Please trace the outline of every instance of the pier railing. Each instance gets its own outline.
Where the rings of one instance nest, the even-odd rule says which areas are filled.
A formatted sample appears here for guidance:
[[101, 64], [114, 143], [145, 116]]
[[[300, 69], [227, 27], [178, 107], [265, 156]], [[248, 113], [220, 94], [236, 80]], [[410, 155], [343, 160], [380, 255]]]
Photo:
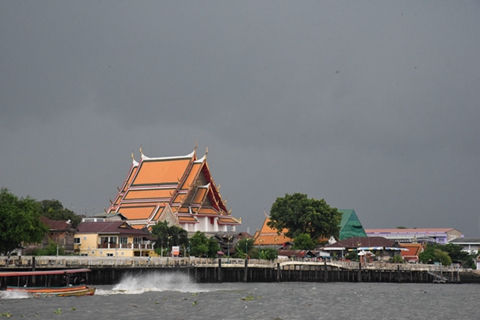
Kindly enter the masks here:
[[[198, 267], [217, 267], [221, 263], [222, 268], [240, 268], [245, 266], [245, 259], [231, 258], [217, 258], [217, 259], [193, 257], [176, 258], [168, 257], [100, 257], [78, 256], [33, 256], [10, 257], [0, 256], [0, 269], [24, 269], [33, 267], [33, 260], [35, 260], [35, 268], [41, 269], [62, 268], [161, 268], [189, 267], [191, 266]], [[446, 266], [427, 264], [405, 264], [381, 262], [370, 263], [359, 266], [359, 262], [343, 261], [328, 261], [310, 260], [304, 261], [282, 260], [273, 260], [249, 259], [248, 264], [249, 268], [277, 268], [279, 265], [281, 269], [300, 268], [305, 268], [309, 266], [325, 265], [342, 269], [355, 270], [361, 269], [366, 270], [389, 270], [412, 271], [427, 271], [436, 273], [456, 271], [454, 272], [468, 271], [455, 265], [450, 266]]]

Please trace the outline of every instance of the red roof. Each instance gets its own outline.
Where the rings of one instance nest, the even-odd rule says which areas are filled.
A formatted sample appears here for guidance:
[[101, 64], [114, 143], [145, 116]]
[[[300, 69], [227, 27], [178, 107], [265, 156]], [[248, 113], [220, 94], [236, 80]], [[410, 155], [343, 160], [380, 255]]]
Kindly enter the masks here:
[[401, 247], [408, 249], [408, 251], [402, 251], [401, 254], [404, 259], [408, 261], [411, 260], [418, 260], [418, 256], [423, 250], [423, 245], [421, 244], [409, 244], [405, 243], [407, 244], [401, 244]]
[[278, 255], [281, 256], [285, 256], [290, 257], [294, 256], [298, 258], [303, 258], [308, 255], [313, 256], [315, 256], [312, 252], [311, 250], [278, 250]]
[[112, 234], [123, 234], [143, 236], [150, 236], [150, 233], [143, 230], [133, 228], [127, 223], [123, 221], [107, 221], [103, 222], [84, 222], [78, 225], [77, 230], [78, 233]]
[[51, 231], [54, 230], [65, 230], [72, 227], [70, 222], [68, 224], [66, 220], [52, 220], [44, 216], [41, 216], [40, 219], [41, 222], [48, 226]]

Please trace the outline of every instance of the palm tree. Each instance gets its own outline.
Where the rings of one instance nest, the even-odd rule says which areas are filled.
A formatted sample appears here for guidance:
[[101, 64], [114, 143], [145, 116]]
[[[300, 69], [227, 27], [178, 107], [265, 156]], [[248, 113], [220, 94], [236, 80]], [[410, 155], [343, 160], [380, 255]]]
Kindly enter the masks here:
[[161, 248], [163, 253], [164, 244], [167, 246], [167, 250], [168, 252], [171, 246], [179, 246], [185, 249], [188, 245], [188, 232], [182, 228], [174, 225], [169, 227], [169, 221], [163, 221], [158, 223], [152, 227], [152, 234], [158, 237], [158, 241], [156, 243], [156, 248]]

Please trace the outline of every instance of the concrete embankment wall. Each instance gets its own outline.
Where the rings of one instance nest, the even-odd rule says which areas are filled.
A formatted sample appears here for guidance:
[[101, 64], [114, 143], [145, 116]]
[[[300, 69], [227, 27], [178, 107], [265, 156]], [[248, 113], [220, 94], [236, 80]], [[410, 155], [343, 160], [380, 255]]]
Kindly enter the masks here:
[[[123, 278], [127, 276], [139, 277], [144, 276], [158, 276], [175, 273], [187, 276], [193, 281], [199, 283], [234, 282], [380, 282], [403, 283], [432, 283], [435, 278], [427, 272], [423, 271], [394, 271], [372, 270], [344, 270], [336, 269], [326, 270], [320, 266], [316, 268], [279, 270], [275, 268], [229, 268], [207, 267], [163, 268], [137, 268], [133, 269], [117, 268], [108, 268], [94, 269], [85, 276], [87, 284], [98, 285], [111, 285], [120, 283]], [[3, 285], [17, 285], [17, 280], [13, 278], [2, 280]], [[52, 283], [60, 283], [63, 276], [59, 275], [51, 279]], [[38, 276], [36, 281], [38, 285], [42, 285], [46, 281]], [[18, 282], [22, 285], [27, 281], [25, 277]]]
[[[128, 269], [119, 269], [109, 268], [95, 269], [88, 275], [90, 284], [115, 284], [120, 282], [123, 277], [128, 276], [159, 275], [175, 273], [187, 276], [194, 282], [199, 283], [242, 282], [375, 282], [398, 283], [432, 283], [438, 278], [428, 271], [402, 270], [356, 270], [333, 268], [322, 266], [310, 266], [306, 268], [290, 268], [286, 269], [259, 267], [245, 267], [194, 267], [172, 268]], [[480, 283], [480, 277], [475, 274], [464, 272], [458, 272], [443, 276], [450, 283]]]

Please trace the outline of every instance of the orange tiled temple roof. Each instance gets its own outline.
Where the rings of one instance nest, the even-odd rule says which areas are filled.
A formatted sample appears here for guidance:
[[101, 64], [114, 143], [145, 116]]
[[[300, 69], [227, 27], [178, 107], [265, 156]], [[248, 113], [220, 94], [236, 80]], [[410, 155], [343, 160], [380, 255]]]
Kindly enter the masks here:
[[186, 156], [150, 158], [144, 155], [140, 148], [141, 158], [139, 162], [135, 161], [132, 152], [132, 164], [122, 187], [118, 188], [118, 192], [106, 213], [122, 213], [132, 225], [150, 226], [156, 223], [166, 208], [170, 208], [172, 213], [176, 215], [180, 223], [197, 223], [196, 215], [217, 217], [221, 218], [218, 223], [232, 225], [239, 225], [240, 221], [232, 216], [220, 194], [218, 188], [213, 179], [205, 156], [197, 160], [196, 150]]
[[255, 241], [254, 240], [254, 245], [263, 246], [277, 245], [281, 245], [287, 242], [293, 242], [293, 239], [289, 238], [284, 234], [289, 231], [286, 229], [282, 230], [279, 235], [277, 230], [270, 227], [266, 224], [270, 221], [269, 217], [266, 217], [264, 222], [262, 228], [255, 233], [254, 237]]

